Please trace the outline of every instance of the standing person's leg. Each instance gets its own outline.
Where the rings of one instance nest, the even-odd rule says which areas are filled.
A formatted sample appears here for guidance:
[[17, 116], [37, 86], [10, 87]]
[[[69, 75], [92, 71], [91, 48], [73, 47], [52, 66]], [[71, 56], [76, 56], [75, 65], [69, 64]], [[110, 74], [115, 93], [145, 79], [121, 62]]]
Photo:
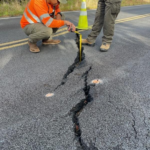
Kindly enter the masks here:
[[98, 3], [98, 4], [95, 16], [95, 20], [90, 34], [89, 34], [87, 39], [83, 39], [82, 42], [84, 44], [93, 45], [91, 44], [95, 43], [97, 37], [100, 33], [103, 26], [104, 20], [105, 7], [105, 3], [104, 0], [99, 0]]
[[105, 6], [106, 4], [105, 11], [104, 24], [103, 28], [103, 32], [104, 34], [102, 38], [102, 46], [100, 48], [101, 51], [107, 51], [110, 47], [110, 45], [112, 42], [113, 37], [114, 33], [115, 21], [120, 11], [121, 3], [121, 1], [119, 0], [105, 0]]
[[23, 29], [27, 36], [28, 35], [29, 37], [28, 42], [30, 47], [30, 51], [33, 52], [40, 52], [40, 51], [36, 44], [37, 41], [45, 39], [49, 39], [52, 35], [52, 28], [49, 28], [44, 25], [40, 23], [33, 23], [35, 24], [30, 24], [24, 27], [26, 28]]

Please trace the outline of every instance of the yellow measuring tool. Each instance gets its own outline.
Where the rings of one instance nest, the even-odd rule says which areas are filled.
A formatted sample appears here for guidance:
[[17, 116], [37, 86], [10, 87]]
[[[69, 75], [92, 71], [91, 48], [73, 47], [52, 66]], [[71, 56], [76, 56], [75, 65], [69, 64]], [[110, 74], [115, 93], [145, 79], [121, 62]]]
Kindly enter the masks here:
[[81, 63], [82, 59], [82, 53], [83, 49], [82, 44], [82, 34], [80, 33], [76, 30], [77, 31], [73, 31], [76, 33], [76, 43], [78, 47], [79, 51], [79, 60]]

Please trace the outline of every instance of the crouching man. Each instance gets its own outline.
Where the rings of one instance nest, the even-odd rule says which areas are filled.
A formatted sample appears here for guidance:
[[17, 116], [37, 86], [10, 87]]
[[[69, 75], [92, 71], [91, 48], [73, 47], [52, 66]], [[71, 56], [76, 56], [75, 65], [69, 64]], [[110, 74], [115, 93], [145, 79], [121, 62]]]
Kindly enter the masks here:
[[69, 30], [75, 31], [75, 27], [74, 24], [66, 20], [62, 20], [64, 19], [64, 17], [61, 13], [59, 8], [59, 4], [62, 3], [64, 4], [68, 2], [65, 0], [30, 0], [26, 7], [20, 22], [21, 26], [23, 29], [25, 33], [25, 34], [29, 36], [28, 42], [30, 49], [31, 52], [40, 52], [40, 49], [36, 46], [37, 41], [42, 40], [42, 43], [45, 44], [57, 44], [61, 42], [60, 40], [53, 40], [52, 38], [52, 34], [56, 32], [58, 28], [59, 28], [62, 26], [67, 25]]

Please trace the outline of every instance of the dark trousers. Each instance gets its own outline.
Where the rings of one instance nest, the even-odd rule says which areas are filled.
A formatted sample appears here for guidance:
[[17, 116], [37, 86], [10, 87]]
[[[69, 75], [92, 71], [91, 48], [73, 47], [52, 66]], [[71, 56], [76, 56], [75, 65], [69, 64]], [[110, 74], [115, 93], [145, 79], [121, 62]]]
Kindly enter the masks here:
[[111, 43], [113, 38], [114, 32], [115, 21], [120, 11], [121, 5], [121, 0], [99, 0], [98, 2], [98, 6], [96, 11], [95, 20], [92, 29], [91, 33], [88, 36], [87, 40], [92, 43], [95, 43], [97, 37], [100, 33], [103, 26], [103, 33], [102, 42], [109, 43]]

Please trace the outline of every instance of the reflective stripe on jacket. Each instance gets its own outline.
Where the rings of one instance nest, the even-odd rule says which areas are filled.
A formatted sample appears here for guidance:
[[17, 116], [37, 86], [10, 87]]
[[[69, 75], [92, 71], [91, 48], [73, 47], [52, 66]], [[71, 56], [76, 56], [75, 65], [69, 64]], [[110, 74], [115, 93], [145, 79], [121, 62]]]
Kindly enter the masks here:
[[[26, 7], [20, 22], [22, 28], [24, 28], [26, 25], [34, 23], [42, 23], [48, 27], [54, 28], [58, 28], [64, 25], [64, 21], [62, 20], [57, 20], [52, 18], [49, 14], [53, 13], [53, 7], [52, 5], [47, 3], [46, 0], [30, 0]], [[56, 16], [59, 11], [60, 13], [59, 5], [59, 3], [55, 8], [55, 14]]]

